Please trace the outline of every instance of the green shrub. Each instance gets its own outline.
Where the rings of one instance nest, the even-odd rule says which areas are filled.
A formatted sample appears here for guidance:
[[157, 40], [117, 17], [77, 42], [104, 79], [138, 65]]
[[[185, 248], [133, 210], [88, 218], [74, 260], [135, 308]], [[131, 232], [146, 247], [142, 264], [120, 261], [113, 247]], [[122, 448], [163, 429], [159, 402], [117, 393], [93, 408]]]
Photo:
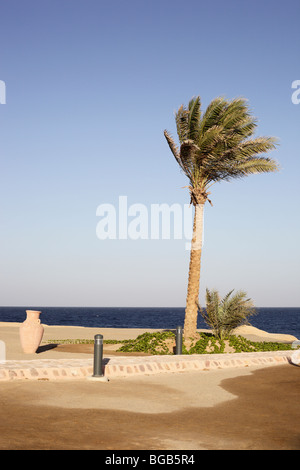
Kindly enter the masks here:
[[[194, 339], [188, 351], [183, 340], [182, 354], [209, 354], [224, 353], [227, 345], [236, 353], [241, 352], [275, 351], [278, 350], [292, 350], [291, 344], [271, 342], [253, 342], [241, 336], [230, 335], [221, 339], [210, 333], [197, 333], [198, 338]], [[173, 349], [173, 345], [175, 345], [175, 334], [171, 331], [164, 331], [166, 332], [145, 333], [132, 340], [104, 340], [104, 344], [123, 344], [117, 351], [124, 352], [141, 352], [153, 355], [170, 355], [174, 354]], [[66, 339], [64, 340], [49, 340], [50, 343], [69, 344], [93, 344], [95, 340], [73, 339]]]
[[118, 351], [125, 352], [142, 352], [151, 354], [156, 355], [161, 355], [170, 353], [167, 339], [168, 340], [175, 340], [175, 334], [169, 331], [164, 332], [146, 333], [139, 335], [136, 339], [129, 341], [121, 347]]
[[[198, 333], [200, 339], [195, 339], [188, 350], [187, 350], [183, 340], [183, 354], [209, 354], [224, 353], [227, 344], [235, 353], [242, 352], [256, 352], [263, 351], [286, 350], [292, 349], [290, 344], [271, 342], [253, 342], [241, 336], [230, 335], [221, 339], [210, 333], [202, 333]], [[121, 347], [118, 351], [125, 352], [142, 352], [155, 355], [171, 354], [169, 345], [171, 340], [175, 341], [175, 334], [171, 332], [164, 332], [160, 333], [145, 333], [132, 340], [128, 340], [126, 344]]]

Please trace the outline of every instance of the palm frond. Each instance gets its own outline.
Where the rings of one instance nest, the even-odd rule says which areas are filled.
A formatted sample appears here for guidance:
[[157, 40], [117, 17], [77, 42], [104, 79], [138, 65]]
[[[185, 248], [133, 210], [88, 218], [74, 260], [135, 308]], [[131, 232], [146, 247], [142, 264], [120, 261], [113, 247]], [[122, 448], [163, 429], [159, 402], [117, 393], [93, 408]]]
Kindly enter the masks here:
[[175, 143], [174, 139], [172, 137], [168, 132], [166, 129], [164, 132], [164, 135], [174, 156], [177, 161], [179, 160], [180, 155], [178, 147]]
[[273, 137], [252, 137], [257, 125], [257, 121], [250, 113], [247, 101], [243, 98], [237, 98], [231, 101], [219, 97], [213, 100], [202, 116], [200, 96], [191, 99], [187, 107], [181, 104], [175, 116], [177, 131], [180, 147], [176, 145], [172, 137], [165, 130], [165, 137], [176, 160], [191, 182], [191, 187], [203, 190], [203, 195], [207, 194], [207, 188], [216, 182], [224, 180], [228, 181], [236, 178], [240, 178], [251, 174], [277, 171], [280, 167], [273, 159], [261, 156], [264, 154], [275, 149], [278, 141]]
[[182, 105], [181, 105], [177, 112], [176, 114], [175, 112], [175, 118], [177, 130], [178, 137], [180, 143], [188, 139], [189, 135], [189, 111]]
[[205, 155], [211, 152], [214, 147], [222, 142], [224, 142], [225, 138], [223, 131], [224, 131], [223, 127], [219, 125], [216, 125], [211, 127], [199, 138], [198, 144], [201, 150], [201, 153]]
[[276, 149], [277, 139], [273, 137], [258, 137], [253, 139], [248, 139], [241, 143], [240, 142], [239, 149], [239, 154], [245, 157], [250, 157], [259, 154], [267, 152]]
[[224, 111], [222, 118], [222, 123], [225, 129], [231, 130], [236, 128], [243, 123], [248, 114], [248, 109], [245, 98], [239, 98], [227, 103], [226, 109]]
[[216, 125], [219, 125], [222, 118], [222, 114], [226, 108], [227, 102], [224, 98], [220, 97], [215, 99], [208, 105], [208, 106], [202, 118], [200, 126], [200, 135], [207, 131], [210, 128]]
[[261, 158], [252, 158], [247, 161], [241, 163], [235, 164], [235, 168], [241, 177], [253, 174], [272, 172], [276, 172], [279, 168], [278, 164], [272, 159], [260, 157]]
[[242, 122], [234, 129], [234, 133], [239, 135], [242, 139], [240, 140], [250, 138], [254, 133], [257, 126], [257, 121], [255, 118], [251, 117], [246, 117], [243, 122]]
[[197, 154], [199, 150], [192, 140], [186, 140], [181, 144], [180, 151], [180, 164], [182, 168], [183, 168], [190, 180], [193, 180], [193, 175], [195, 167], [195, 163], [197, 158]]
[[188, 138], [192, 140], [197, 141], [198, 136], [201, 117], [201, 103], [199, 95], [198, 97], [192, 99], [189, 103], [188, 110], [189, 108], [188, 121], [189, 130], [188, 134]]

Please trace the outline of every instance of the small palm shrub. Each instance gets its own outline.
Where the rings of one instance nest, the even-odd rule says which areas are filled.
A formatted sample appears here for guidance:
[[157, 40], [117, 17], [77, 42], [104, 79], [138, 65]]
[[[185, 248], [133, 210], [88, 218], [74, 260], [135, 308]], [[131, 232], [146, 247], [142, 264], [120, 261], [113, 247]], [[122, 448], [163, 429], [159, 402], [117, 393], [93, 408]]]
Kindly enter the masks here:
[[234, 295], [232, 295], [234, 290], [230, 291], [222, 300], [217, 290], [211, 290], [206, 289], [206, 309], [202, 309], [199, 304], [198, 306], [200, 313], [206, 323], [220, 341], [229, 336], [236, 327], [249, 323], [247, 320], [251, 315], [255, 314], [255, 311], [252, 300], [247, 298], [247, 294], [243, 291], [239, 291]]

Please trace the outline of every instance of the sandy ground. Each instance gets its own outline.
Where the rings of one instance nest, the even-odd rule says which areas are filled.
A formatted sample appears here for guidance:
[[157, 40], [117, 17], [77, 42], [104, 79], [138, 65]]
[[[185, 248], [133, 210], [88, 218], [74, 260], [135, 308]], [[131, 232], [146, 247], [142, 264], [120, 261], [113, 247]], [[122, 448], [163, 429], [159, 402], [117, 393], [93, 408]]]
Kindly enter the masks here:
[[[51, 349], [51, 340], [76, 339], [94, 339], [95, 334], [102, 334], [104, 340], [113, 339], [118, 340], [135, 338], [139, 335], [147, 331], [152, 332], [162, 330], [142, 329], [91, 328], [71, 326], [52, 326], [44, 325], [44, 336], [40, 347], [36, 354], [24, 354], [21, 348], [19, 337], [19, 323], [10, 323], [0, 322], [0, 340], [4, 341], [6, 345], [6, 360], [23, 360], [57, 358], [70, 358], [72, 353], [69, 347], [68, 349], [60, 347]], [[248, 339], [255, 341], [277, 341], [290, 343], [297, 339], [293, 336], [289, 335], [281, 335], [269, 333], [251, 326], [243, 326], [235, 330], [236, 334], [244, 336]], [[91, 347], [86, 349], [82, 348], [82, 353], [77, 348], [76, 353], [76, 358], [86, 358], [86, 352], [91, 351]], [[104, 353], [111, 354], [111, 351], [117, 348], [104, 346]], [[198, 330], [201, 331], [211, 331], [209, 330]]]
[[114, 450], [168, 450], [235, 449], [300, 450], [300, 368], [291, 364], [258, 369], [222, 370], [192, 373], [164, 374], [111, 380], [107, 383], [82, 381], [62, 382], [1, 382], [0, 391], [1, 418], [0, 423], [0, 449], [60, 449], [85, 450], [89, 449]]
[[[159, 330], [125, 329], [103, 328], [91, 328], [72, 326], [52, 326], [44, 325], [44, 334], [39, 350], [34, 354], [24, 354], [20, 345], [19, 332], [20, 323], [8, 323], [0, 322], [0, 340], [4, 341], [6, 345], [6, 360], [23, 360], [55, 358], [55, 359], [72, 357], [69, 350], [67, 352], [62, 348], [55, 348], [51, 349], [51, 340], [76, 339], [88, 339], [93, 340], [96, 334], [102, 334], [104, 339], [113, 339], [117, 340], [128, 339], [132, 339], [147, 331], [161, 331]], [[82, 353], [77, 349], [75, 358], [86, 358], [86, 350]]]
[[[277, 450], [300, 449], [300, 366], [284, 365], [265, 368], [253, 367], [246, 368], [174, 373], [112, 379], [107, 383], [80, 380], [68, 381], [17, 381], [0, 383], [0, 449], [60, 449], [141, 450], [260, 449]], [[7, 359], [31, 359], [87, 356], [90, 351], [74, 347], [68, 351], [64, 348], [44, 349], [42, 344], [40, 354], [24, 355], [21, 350], [18, 337], [18, 324], [0, 324], [0, 338], [7, 345]], [[46, 327], [43, 342], [53, 339], [81, 338], [88, 339], [99, 333], [103, 334], [105, 339], [123, 339], [135, 337], [145, 330], [124, 330], [69, 327]], [[274, 336], [251, 327], [244, 332], [248, 337], [275, 340]], [[293, 337], [283, 336], [281, 341], [292, 341]]]

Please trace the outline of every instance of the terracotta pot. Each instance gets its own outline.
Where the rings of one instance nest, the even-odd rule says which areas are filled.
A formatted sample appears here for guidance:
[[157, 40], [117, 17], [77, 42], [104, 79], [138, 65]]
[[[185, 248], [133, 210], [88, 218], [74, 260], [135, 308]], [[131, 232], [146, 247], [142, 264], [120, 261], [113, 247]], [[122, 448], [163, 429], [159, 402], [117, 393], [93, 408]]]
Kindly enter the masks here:
[[41, 313], [40, 311], [26, 310], [27, 317], [25, 321], [21, 324], [20, 329], [20, 339], [22, 348], [24, 353], [29, 354], [35, 353], [39, 346], [41, 342], [43, 335], [44, 331], [44, 327], [41, 325], [39, 317]]

